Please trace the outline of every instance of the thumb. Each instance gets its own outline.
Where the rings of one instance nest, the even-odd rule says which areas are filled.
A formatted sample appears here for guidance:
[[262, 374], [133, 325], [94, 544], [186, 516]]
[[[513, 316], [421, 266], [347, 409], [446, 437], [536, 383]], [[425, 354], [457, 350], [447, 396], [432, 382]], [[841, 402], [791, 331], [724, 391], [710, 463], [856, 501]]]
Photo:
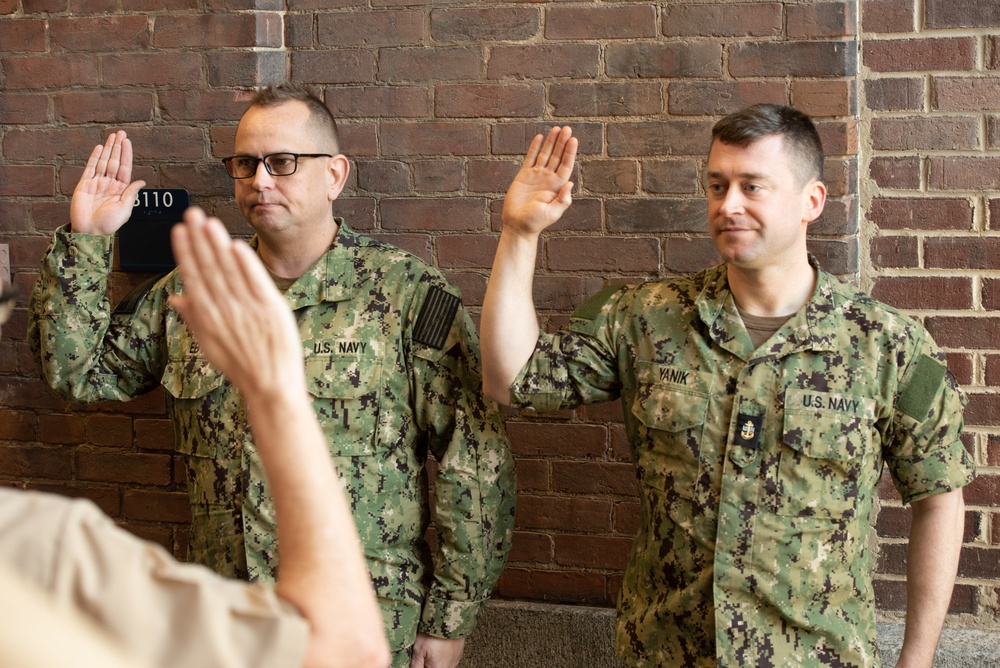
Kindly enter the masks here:
[[556, 196], [556, 201], [557, 201], [567, 207], [571, 204], [572, 200], [571, 194], [574, 183], [570, 181], [568, 181], [561, 187]]
[[131, 206], [134, 204], [140, 190], [145, 187], [146, 182], [142, 180], [137, 180], [129, 185], [121, 194], [120, 199], [123, 203], [126, 202]]

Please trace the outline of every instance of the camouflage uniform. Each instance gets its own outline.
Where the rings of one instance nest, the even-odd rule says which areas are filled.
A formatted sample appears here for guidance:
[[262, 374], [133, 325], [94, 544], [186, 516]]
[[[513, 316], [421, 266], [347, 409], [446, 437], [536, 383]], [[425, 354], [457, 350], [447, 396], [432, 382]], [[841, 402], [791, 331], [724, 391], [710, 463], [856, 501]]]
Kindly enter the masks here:
[[[509, 549], [514, 509], [514, 472], [502, 420], [496, 405], [483, 400], [476, 331], [457, 294], [436, 270], [411, 255], [351, 231], [342, 222], [336, 241], [322, 258], [285, 293], [299, 324], [309, 388], [320, 423], [329, 436], [330, 450], [348, 492], [394, 651], [410, 647], [418, 629], [442, 637], [467, 636], [501, 571]], [[185, 458], [193, 516], [191, 558], [227, 576], [272, 579], [277, 565], [273, 508], [241, 395], [205, 361], [188, 329], [166, 302], [181, 286], [177, 271], [127, 298], [110, 314], [106, 294], [112, 247], [111, 237], [73, 234], [58, 230], [32, 297], [29, 337], [48, 384], [61, 395], [81, 401], [128, 400], [162, 384], [173, 421], [177, 449]], [[428, 504], [427, 450], [438, 460], [433, 510]], [[423, 537], [432, 511], [438, 544], [437, 569]]]
[[871, 513], [884, 460], [905, 503], [958, 488], [974, 477], [973, 465], [960, 439], [964, 398], [925, 330], [897, 312], [820, 270], [813, 298], [764, 345], [754, 350], [729, 292], [724, 265], [684, 278], [658, 281], [632, 288], [609, 288], [583, 305], [559, 335], [543, 335], [512, 387], [515, 405], [547, 412], [620, 397], [640, 485], [642, 523], [627, 565], [618, 607], [617, 644], [618, 654], [633, 666], [877, 666], [871, 547], [868, 542]]

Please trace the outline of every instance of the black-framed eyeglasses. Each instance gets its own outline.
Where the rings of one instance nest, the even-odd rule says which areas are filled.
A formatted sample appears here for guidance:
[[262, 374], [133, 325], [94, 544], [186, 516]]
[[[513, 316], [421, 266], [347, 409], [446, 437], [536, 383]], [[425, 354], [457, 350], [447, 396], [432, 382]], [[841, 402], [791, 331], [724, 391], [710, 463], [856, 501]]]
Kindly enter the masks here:
[[286, 176], [294, 174], [297, 169], [299, 159], [304, 158], [327, 157], [335, 157], [330, 154], [299, 154], [286, 152], [265, 155], [261, 158], [245, 155], [238, 155], [227, 157], [222, 160], [230, 177], [234, 179], [241, 179], [253, 177], [257, 171], [259, 163], [263, 162], [268, 173], [273, 176]]
[[0, 325], [5, 324], [9, 319], [13, 313], [15, 302], [15, 294], [13, 289], [9, 286], [0, 281]]

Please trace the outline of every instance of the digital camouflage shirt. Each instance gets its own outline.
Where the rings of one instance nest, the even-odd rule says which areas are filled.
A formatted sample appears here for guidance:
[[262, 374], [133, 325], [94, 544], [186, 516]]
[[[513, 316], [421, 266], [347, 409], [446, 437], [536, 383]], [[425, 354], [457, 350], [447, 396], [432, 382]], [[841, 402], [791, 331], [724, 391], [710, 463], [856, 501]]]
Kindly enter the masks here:
[[[329, 251], [284, 293], [299, 324], [308, 385], [334, 461], [345, 483], [394, 651], [412, 646], [417, 630], [444, 637], [467, 636], [502, 569], [510, 546], [514, 506], [514, 476], [511, 455], [498, 406], [483, 399], [477, 335], [456, 291], [433, 268], [406, 252], [357, 234], [343, 224]], [[251, 434], [243, 398], [203, 357], [194, 338], [166, 299], [182, 287], [176, 271], [110, 310], [106, 292], [113, 243], [109, 237], [73, 234], [58, 230], [31, 298], [29, 336], [47, 383], [62, 396], [85, 402], [131, 399], [162, 384], [174, 426], [176, 446], [186, 463], [192, 514], [191, 558], [226, 576], [269, 580], [277, 567], [273, 505]], [[438, 461], [433, 508], [428, 502], [427, 451]], [[437, 568], [423, 536], [432, 517], [437, 537]]]
[[925, 330], [899, 313], [820, 270], [813, 298], [763, 345], [754, 350], [728, 287], [724, 265], [688, 277], [658, 281], [631, 288], [610, 288], [588, 301], [558, 335], [542, 335], [530, 360], [512, 386], [514, 405], [547, 412], [621, 397], [627, 431], [640, 482], [641, 527], [630, 554], [619, 601], [616, 639], [618, 654], [633, 666], [878, 666], [869, 523], [884, 461], [905, 503], [958, 488], [974, 478], [973, 463], [960, 441], [964, 398]]

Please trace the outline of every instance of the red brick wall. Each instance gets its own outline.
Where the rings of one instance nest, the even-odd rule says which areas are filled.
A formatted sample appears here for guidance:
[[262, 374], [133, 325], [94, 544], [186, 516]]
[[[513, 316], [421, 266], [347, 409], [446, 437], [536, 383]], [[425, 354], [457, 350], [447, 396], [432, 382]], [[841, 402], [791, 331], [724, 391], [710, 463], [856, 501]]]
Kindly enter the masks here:
[[[1000, 327], [997, 272], [1000, 267], [1000, 166], [997, 151], [1000, 146], [1000, 53], [996, 36], [1000, 20], [1000, 5], [966, 0], [927, 0], [921, 3], [897, 0], [865, 0], [861, 6], [862, 119], [861, 202], [865, 214], [862, 229], [862, 282], [876, 297], [903, 308], [924, 322], [939, 344], [949, 353], [949, 365], [969, 394], [964, 442], [980, 466], [980, 477], [966, 489], [966, 540], [951, 612], [995, 626], [1000, 618], [996, 595], [1000, 592], [1000, 475], [1000, 394]], [[887, 483], [877, 527], [881, 539], [876, 592], [883, 611], [904, 611], [905, 546], [910, 516]]]
[[[27, 296], [52, 229], [68, 221], [68, 200], [90, 149], [111, 128], [125, 127], [135, 140], [139, 176], [152, 186], [188, 188], [194, 200], [225, 219], [236, 234], [248, 232], [231, 205], [231, 183], [216, 162], [230, 152], [241, 92], [258, 83], [289, 78], [317, 86], [341, 121], [342, 141], [354, 167], [349, 188], [336, 206], [353, 226], [399, 244], [440, 266], [463, 291], [468, 305], [478, 313], [495, 245], [502, 195], [532, 135], [554, 124], [571, 124], [582, 143], [574, 206], [541, 247], [535, 296], [545, 327], [554, 327], [603, 284], [690, 271], [716, 261], [704, 225], [703, 169], [710, 127], [719, 116], [753, 102], [794, 103], [816, 118], [828, 150], [827, 174], [832, 200], [813, 230], [812, 249], [826, 266], [924, 318], [948, 350], [971, 397], [968, 442], [984, 465], [1000, 466], [995, 387], [1000, 386], [1000, 347], [986, 310], [1000, 308], [999, 260], [987, 223], [997, 203], [983, 194], [997, 168], [983, 153], [1000, 142], [999, 117], [976, 111], [998, 107], [989, 25], [959, 25], [963, 14], [996, 27], [1000, 20], [967, 0], [925, 1], [928, 16], [914, 16], [915, 1], [864, 1], [863, 89], [858, 87], [857, 6], [850, 2], [561, 3], [388, 0], [125, 1], [107, 6], [64, 0], [0, 0], [0, 243], [10, 244], [16, 288]], [[617, 404], [533, 417], [510, 414], [509, 429], [517, 457], [520, 495], [514, 553], [500, 586], [501, 596], [602, 605], [613, 604], [637, 515], [634, 476]], [[183, 475], [159, 392], [125, 405], [75, 406], [53, 399], [38, 380], [24, 340], [25, 311], [18, 309], [0, 344], [0, 482], [90, 497], [129, 528], [183, 554], [187, 534]], [[984, 612], [1000, 586], [997, 478], [987, 475], [969, 493], [971, 529], [956, 611]], [[897, 609], [905, 514], [890, 497], [881, 517], [880, 601], [885, 609]], [[143, 277], [115, 273], [113, 300]], [[867, 213], [859, 230], [859, 195]]]

